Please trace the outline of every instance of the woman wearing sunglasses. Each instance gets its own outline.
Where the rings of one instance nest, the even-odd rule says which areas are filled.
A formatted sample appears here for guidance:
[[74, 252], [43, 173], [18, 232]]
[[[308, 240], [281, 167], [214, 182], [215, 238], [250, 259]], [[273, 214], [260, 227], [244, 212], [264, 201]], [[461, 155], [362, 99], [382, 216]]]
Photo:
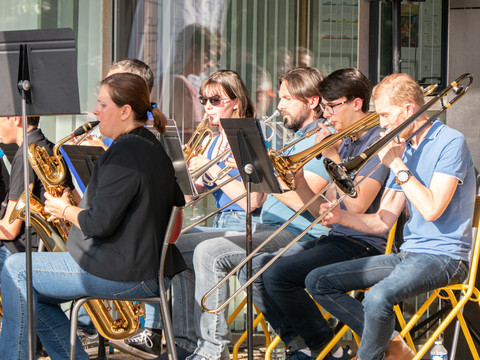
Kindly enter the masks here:
[[[230, 147], [225, 133], [220, 122], [220, 118], [243, 118], [255, 116], [255, 109], [244, 83], [236, 72], [229, 70], [221, 70], [213, 74], [202, 83], [199, 92], [199, 102], [203, 105], [205, 114], [208, 118], [210, 126], [219, 130], [201, 154], [195, 153], [187, 165], [191, 173], [209, 162]], [[224, 183], [238, 174], [237, 166], [232, 156], [230, 152], [223, 159], [212, 165], [204, 175], [198, 179], [195, 185], [199, 194], [213, 187]], [[246, 197], [240, 200], [219, 212], [214, 221], [213, 227], [245, 230], [245, 223]], [[245, 193], [245, 186], [239, 177], [237, 180], [227, 183], [213, 193], [217, 208], [224, 206], [239, 196]], [[253, 193], [251, 199], [251, 206], [255, 216], [260, 209], [267, 194]], [[233, 168], [227, 175], [220, 177], [218, 175], [226, 172], [225, 167]]]

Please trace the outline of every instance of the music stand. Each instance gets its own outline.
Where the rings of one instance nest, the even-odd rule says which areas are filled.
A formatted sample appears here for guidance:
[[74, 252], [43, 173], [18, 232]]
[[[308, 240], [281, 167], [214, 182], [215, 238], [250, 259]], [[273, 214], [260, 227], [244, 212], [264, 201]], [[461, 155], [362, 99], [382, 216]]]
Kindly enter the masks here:
[[[221, 123], [226, 135], [233, 155], [237, 164], [242, 179], [245, 185], [247, 192], [246, 235], [246, 255], [248, 256], [252, 250], [251, 197], [251, 192], [274, 193], [281, 193], [282, 189], [274, 171], [273, 165], [268, 154], [264, 137], [262, 132], [260, 123], [257, 119], [249, 118], [234, 118], [230, 119], [220, 119]], [[252, 289], [251, 285], [247, 287], [247, 327], [248, 335], [247, 339], [248, 355], [248, 359], [253, 359], [253, 298]], [[252, 277], [252, 267], [251, 260], [246, 263], [246, 275], [247, 281]]]
[[[29, 116], [79, 114], [80, 110], [78, 88], [75, 41], [72, 29], [44, 29], [40, 30], [29, 30], [0, 32], [0, 78], [4, 84], [8, 84], [0, 94], [0, 116], [23, 116], [23, 163], [24, 169], [28, 169], [27, 151], [28, 147], [27, 126], [27, 112]], [[26, 258], [28, 338], [29, 359], [34, 360], [35, 348], [33, 308], [33, 303], [30, 222], [30, 208], [27, 200], [25, 209]], [[24, 171], [24, 182], [25, 194], [29, 194], [29, 186], [28, 171]]]
[[167, 119], [166, 133], [160, 136], [159, 139], [168, 155], [170, 158], [174, 168], [177, 181], [184, 195], [198, 195], [197, 191], [193, 183], [191, 175], [187, 167], [181, 142], [181, 138], [175, 121], [171, 119]]
[[67, 165], [74, 176], [81, 191], [83, 194], [90, 180], [91, 173], [93, 172], [93, 168], [97, 160], [105, 151], [101, 146], [97, 146], [63, 145], [60, 150]]

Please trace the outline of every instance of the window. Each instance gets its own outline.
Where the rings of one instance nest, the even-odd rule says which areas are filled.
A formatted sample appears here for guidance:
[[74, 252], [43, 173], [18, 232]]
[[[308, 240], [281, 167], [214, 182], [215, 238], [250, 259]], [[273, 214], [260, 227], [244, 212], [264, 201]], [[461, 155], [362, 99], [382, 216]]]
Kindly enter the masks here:
[[115, 5], [115, 60], [131, 57], [139, 58], [149, 64], [156, 76], [156, 85], [153, 96], [162, 111], [175, 120], [181, 131], [184, 142], [188, 140], [193, 130], [202, 119], [202, 109], [197, 100], [198, 90], [202, 81], [218, 69], [230, 69], [239, 72], [255, 102], [258, 117], [273, 114], [277, 104], [277, 78], [289, 68], [300, 65], [317, 67], [326, 74], [339, 68], [357, 65], [358, 19], [358, 0], [346, 0], [339, 2], [328, 0], [267, 0], [263, 1], [241, 0], [222, 1], [202, 0], [189, 0], [180, 2], [164, 1], [136, 1], [116, 0]]

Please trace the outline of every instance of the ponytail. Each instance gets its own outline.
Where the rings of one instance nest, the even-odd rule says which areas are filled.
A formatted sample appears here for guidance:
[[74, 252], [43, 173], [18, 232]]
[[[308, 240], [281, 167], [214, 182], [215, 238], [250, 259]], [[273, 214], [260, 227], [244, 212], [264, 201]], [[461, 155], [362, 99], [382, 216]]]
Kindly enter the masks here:
[[154, 126], [160, 134], [164, 134], [166, 131], [167, 120], [163, 113], [156, 107], [153, 107], [151, 111], [153, 118], [153, 120]]

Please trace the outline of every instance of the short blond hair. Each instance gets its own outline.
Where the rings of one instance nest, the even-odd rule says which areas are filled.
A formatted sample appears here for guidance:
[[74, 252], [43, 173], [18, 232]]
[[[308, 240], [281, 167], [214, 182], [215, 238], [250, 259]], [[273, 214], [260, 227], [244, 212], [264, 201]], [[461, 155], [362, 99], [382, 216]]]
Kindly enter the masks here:
[[413, 78], [407, 74], [401, 73], [393, 74], [386, 77], [378, 84], [373, 88], [373, 95], [374, 99], [380, 96], [384, 96], [388, 97], [390, 103], [397, 106], [401, 106], [409, 103], [413, 103], [419, 106], [423, 106], [425, 102], [423, 92], [423, 90]]

